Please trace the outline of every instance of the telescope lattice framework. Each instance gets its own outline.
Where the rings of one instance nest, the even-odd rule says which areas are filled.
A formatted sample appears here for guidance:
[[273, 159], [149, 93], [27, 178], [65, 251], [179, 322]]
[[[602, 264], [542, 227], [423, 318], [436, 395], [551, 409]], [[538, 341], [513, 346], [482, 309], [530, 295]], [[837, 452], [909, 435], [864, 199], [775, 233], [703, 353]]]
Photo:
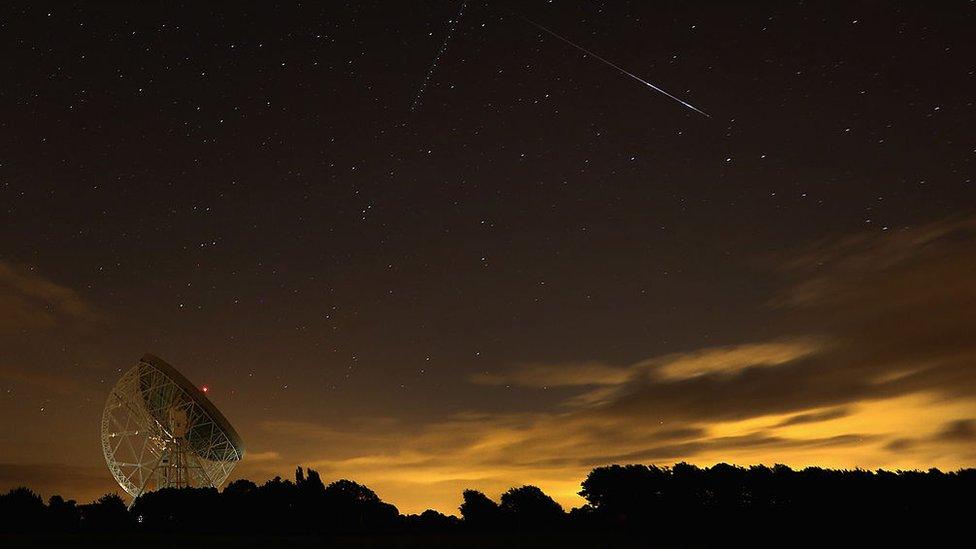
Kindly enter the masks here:
[[202, 392], [173, 367], [157, 357], [146, 353], [137, 365], [128, 370], [111, 390], [104, 409], [101, 424], [102, 448], [109, 470], [122, 488], [135, 498], [148, 491], [166, 487], [220, 487], [244, 454], [243, 442], [230, 423]]

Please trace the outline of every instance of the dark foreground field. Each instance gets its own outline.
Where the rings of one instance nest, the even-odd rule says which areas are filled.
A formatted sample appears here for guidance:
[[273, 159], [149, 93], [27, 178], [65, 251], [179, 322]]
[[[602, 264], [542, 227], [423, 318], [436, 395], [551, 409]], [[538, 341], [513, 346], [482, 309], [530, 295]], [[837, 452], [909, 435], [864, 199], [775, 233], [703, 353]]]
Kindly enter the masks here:
[[[279, 536], [261, 535], [255, 536], [154, 534], [60, 534], [0, 535], [0, 547], [8, 548], [75, 547], [126, 547], [144, 549], [179, 547], [240, 548], [255, 548], [278, 547], [357, 549], [469, 548], [474, 549], [527, 547], [550, 548], [584, 547], [601, 548], [662, 546], [644, 537], [632, 537], [617, 533], [589, 533], [567, 532], [539, 533], [492, 533], [443, 532], [439, 533], [393, 533], [362, 535], [316, 536]], [[663, 546], [675, 546], [669, 542]]]
[[0, 548], [11, 548], [84, 547], [153, 549], [158, 548], [264, 548], [279, 547], [357, 549], [460, 549], [517, 548], [563, 549], [572, 548], [604, 549], [709, 547], [940, 547], [959, 546], [960, 535], [971, 541], [971, 531], [962, 524], [941, 524], [937, 523], [905, 525], [894, 522], [880, 522], [855, 528], [817, 524], [781, 529], [775, 527], [725, 528], [703, 524], [677, 536], [628, 533], [611, 531], [589, 532], [392, 532], [379, 534], [315, 535], [137, 534], [56, 534], [0, 535]]

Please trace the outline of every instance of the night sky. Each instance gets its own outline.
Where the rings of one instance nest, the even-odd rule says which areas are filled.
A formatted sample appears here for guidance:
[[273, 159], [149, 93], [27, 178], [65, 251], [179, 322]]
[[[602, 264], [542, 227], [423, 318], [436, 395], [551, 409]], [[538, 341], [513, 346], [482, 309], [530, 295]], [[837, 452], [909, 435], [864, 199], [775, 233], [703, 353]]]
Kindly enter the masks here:
[[[202, 386], [240, 432], [249, 453], [231, 478], [289, 476], [298, 464], [317, 468], [324, 479], [353, 478], [405, 511], [455, 511], [465, 487], [494, 496], [513, 485], [536, 484], [568, 507], [580, 504], [578, 483], [592, 467], [610, 463], [754, 463], [876, 468], [956, 468], [976, 465], [976, 48], [974, 3], [818, 2], [785, 3], [511, 2], [457, 2], [164, 3], [4, 4], [0, 12], [0, 489], [22, 484], [86, 501], [117, 487], [104, 464], [99, 441], [100, 417], [110, 386], [147, 351], [159, 355]], [[708, 113], [705, 117], [543, 31], [526, 17]]]

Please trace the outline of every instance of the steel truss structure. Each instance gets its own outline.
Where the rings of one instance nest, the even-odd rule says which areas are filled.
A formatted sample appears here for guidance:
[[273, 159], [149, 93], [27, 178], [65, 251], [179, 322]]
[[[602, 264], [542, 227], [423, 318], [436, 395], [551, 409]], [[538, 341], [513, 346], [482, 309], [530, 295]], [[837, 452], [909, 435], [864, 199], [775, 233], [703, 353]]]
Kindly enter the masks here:
[[244, 454], [243, 443], [228, 421], [198, 389], [170, 365], [151, 355], [145, 355], [138, 364], [126, 372], [113, 388], [106, 402], [101, 423], [101, 438], [103, 453], [110, 471], [121, 487], [135, 499], [147, 491], [167, 487], [220, 487]]

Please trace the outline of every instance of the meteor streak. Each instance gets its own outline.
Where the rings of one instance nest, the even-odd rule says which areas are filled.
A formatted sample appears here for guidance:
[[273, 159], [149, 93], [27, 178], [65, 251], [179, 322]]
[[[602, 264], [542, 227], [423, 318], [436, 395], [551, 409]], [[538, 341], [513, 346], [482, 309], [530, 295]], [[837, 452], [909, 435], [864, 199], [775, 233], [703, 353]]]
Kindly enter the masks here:
[[411, 104], [410, 109], [411, 112], [416, 111], [420, 105], [424, 94], [441, 59], [448, 47], [455, 31], [456, 25], [463, 15], [466, 7], [466, 1], [461, 1], [457, 15], [452, 19], [448, 21], [449, 26], [445, 37], [421, 83], [420, 87]]
[[637, 81], [679, 103], [687, 108], [692, 110], [706, 117], [710, 117], [710, 115], [659, 87], [626, 70], [612, 62], [589, 50], [573, 42], [550, 29], [540, 24], [535, 22], [523, 15], [514, 13], [519, 17], [530, 24], [550, 35], [596, 59]]

